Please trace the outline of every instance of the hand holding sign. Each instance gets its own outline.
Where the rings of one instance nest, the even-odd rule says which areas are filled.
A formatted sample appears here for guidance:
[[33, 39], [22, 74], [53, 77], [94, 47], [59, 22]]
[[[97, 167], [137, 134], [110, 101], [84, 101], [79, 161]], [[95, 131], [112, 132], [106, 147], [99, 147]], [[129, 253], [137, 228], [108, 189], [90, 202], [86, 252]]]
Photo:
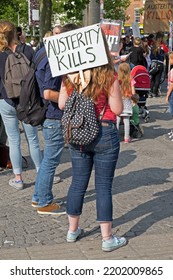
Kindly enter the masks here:
[[68, 74], [68, 77], [69, 79], [78, 91], [79, 92], [81, 92], [86, 88], [90, 81], [91, 77], [91, 72], [90, 70], [86, 70], [84, 71], [80, 70], [80, 71], [76, 73]]

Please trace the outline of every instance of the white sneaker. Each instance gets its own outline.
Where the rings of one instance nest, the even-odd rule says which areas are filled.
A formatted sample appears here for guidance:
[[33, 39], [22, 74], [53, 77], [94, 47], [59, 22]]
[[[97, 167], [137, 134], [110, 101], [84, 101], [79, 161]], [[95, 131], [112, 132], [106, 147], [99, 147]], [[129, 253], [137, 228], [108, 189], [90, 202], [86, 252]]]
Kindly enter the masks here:
[[112, 238], [108, 240], [103, 240], [102, 243], [102, 250], [108, 252], [115, 250], [121, 247], [126, 245], [127, 243], [127, 241], [125, 237], [120, 237], [112, 236]]
[[9, 185], [13, 187], [18, 190], [22, 190], [24, 186], [23, 180], [20, 180], [16, 181], [15, 178], [14, 179], [10, 179], [9, 181]]
[[172, 129], [169, 133], [168, 131], [168, 136], [171, 136], [173, 133]]
[[169, 134], [169, 139], [172, 139], [173, 138], [173, 134], [171, 134], [170, 136]]

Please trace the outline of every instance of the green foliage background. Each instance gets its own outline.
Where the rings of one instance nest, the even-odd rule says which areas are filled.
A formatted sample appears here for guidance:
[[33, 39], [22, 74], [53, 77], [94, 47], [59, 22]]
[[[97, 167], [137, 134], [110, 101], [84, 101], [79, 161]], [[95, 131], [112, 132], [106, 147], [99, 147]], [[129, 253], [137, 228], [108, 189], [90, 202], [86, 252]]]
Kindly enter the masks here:
[[[68, 22], [72, 22], [81, 23], [82, 21], [84, 10], [87, 4], [91, 1], [100, 1], [98, 0], [39, 0], [42, 8], [42, 12], [40, 9], [40, 13], [46, 11], [46, 4], [49, 3], [52, 8], [52, 13], [46, 15], [53, 21], [55, 17], [60, 20], [61, 24]], [[28, 0], [1, 0], [0, 17], [1, 20], [7, 20], [11, 21], [16, 25], [20, 24], [25, 30], [29, 29], [28, 24]], [[125, 11], [130, 4], [130, 0], [104, 0], [104, 18], [115, 19], [117, 20], [120, 19], [125, 21], [126, 17]], [[40, 25], [40, 29], [49, 30], [50, 28], [49, 24], [45, 25], [48, 18], [43, 18]]]

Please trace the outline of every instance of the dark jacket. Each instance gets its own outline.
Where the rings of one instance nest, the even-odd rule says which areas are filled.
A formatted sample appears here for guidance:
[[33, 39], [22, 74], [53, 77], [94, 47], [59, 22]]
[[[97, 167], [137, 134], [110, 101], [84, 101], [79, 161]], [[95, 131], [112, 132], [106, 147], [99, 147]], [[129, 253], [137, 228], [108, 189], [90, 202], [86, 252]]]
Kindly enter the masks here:
[[[40, 91], [41, 96], [44, 100], [43, 95], [44, 90], [49, 89], [53, 90], [58, 91], [60, 90], [61, 82], [61, 77], [54, 77], [53, 79], [47, 56], [47, 54], [41, 61], [38, 66], [36, 72], [36, 76]], [[48, 108], [46, 114], [46, 118], [52, 119], [56, 119], [60, 120], [64, 111], [60, 110], [57, 103], [50, 101], [49, 100]], [[36, 61], [39, 56], [44, 52], [45, 52], [45, 47], [42, 47], [41, 49], [37, 51], [35, 57], [34, 56], [34, 61]]]
[[134, 64], [135, 66], [140, 65], [147, 67], [147, 63], [145, 58], [143, 54], [144, 54], [144, 51], [142, 47], [141, 46], [137, 47], [133, 46], [130, 50], [132, 53], [130, 55], [130, 63]]

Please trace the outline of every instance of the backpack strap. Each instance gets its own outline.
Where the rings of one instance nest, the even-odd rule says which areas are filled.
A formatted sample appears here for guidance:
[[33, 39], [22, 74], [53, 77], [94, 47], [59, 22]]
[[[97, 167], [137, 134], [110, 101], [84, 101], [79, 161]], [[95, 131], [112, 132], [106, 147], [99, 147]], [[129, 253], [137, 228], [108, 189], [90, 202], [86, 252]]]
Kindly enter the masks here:
[[46, 57], [46, 51], [44, 51], [44, 52], [40, 54], [34, 63], [35, 67], [35, 69], [36, 69], [43, 58]]
[[[44, 51], [44, 52], [40, 54], [34, 63], [34, 66], [35, 70], [36, 70], [39, 64], [44, 57], [46, 57], [47, 53], [46, 55], [46, 51]], [[44, 98], [42, 99], [45, 101], [43, 101], [46, 107], [47, 105], [48, 107], [49, 101], [50, 100], [44, 100]]]
[[20, 44], [16, 46], [15, 52], [21, 53], [20, 52], [24, 53], [24, 51], [26, 44]]
[[106, 102], [103, 108], [98, 117], [98, 120], [101, 121], [104, 115], [104, 114], [106, 107], [107, 103]]

